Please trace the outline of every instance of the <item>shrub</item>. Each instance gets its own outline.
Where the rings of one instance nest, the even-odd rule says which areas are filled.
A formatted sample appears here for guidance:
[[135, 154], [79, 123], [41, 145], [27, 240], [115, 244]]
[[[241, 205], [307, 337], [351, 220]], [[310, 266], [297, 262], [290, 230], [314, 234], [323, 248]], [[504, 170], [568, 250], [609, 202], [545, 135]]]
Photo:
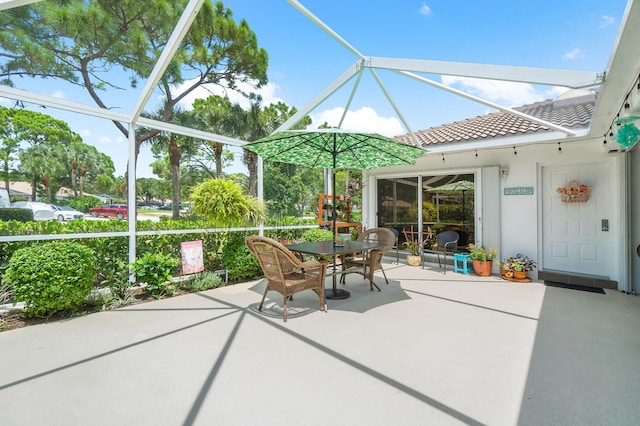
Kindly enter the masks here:
[[9, 262], [9, 266], [3, 277], [3, 283], [13, 287], [15, 301], [25, 301], [25, 314], [32, 316], [49, 316], [55, 313], [64, 311], [73, 312], [77, 310], [91, 290], [96, 275], [94, 254], [92, 250], [78, 243], [63, 241], [57, 241], [21, 248], [14, 253]]
[[244, 193], [241, 187], [230, 179], [210, 179], [197, 185], [193, 189], [191, 196], [193, 203], [193, 213], [205, 217], [216, 227], [222, 227], [241, 226], [252, 223], [257, 223], [266, 217], [266, 208], [263, 202]]
[[222, 279], [220, 275], [210, 271], [206, 271], [197, 275], [192, 279], [186, 282], [185, 287], [191, 292], [197, 292], [219, 287], [223, 284]]
[[180, 263], [178, 260], [167, 255], [152, 253], [147, 253], [136, 260], [132, 265], [132, 270], [139, 281], [147, 284], [147, 290], [154, 298], [161, 298], [167, 294], [171, 294], [175, 292], [175, 286], [170, 281], [172, 278], [175, 267]]
[[105, 278], [101, 282], [102, 285], [107, 285], [111, 291], [113, 299], [111, 304], [120, 306], [129, 303], [132, 298], [130, 291], [132, 284], [129, 279], [129, 268], [126, 262], [120, 259], [115, 259], [106, 272], [103, 272]]
[[31, 209], [19, 208], [0, 208], [0, 221], [9, 221], [14, 220], [20, 222], [29, 222], [33, 221], [33, 212]]
[[90, 208], [99, 206], [103, 203], [97, 197], [86, 195], [81, 195], [76, 197], [69, 202], [68, 205], [73, 208], [84, 213], [88, 212]]
[[306, 242], [312, 242], [329, 241], [333, 240], [334, 235], [330, 230], [319, 228], [315, 229], [310, 229], [305, 231], [302, 235], [302, 240]]
[[261, 269], [258, 260], [249, 250], [246, 245], [244, 240], [247, 234], [240, 232], [229, 234], [229, 239], [222, 249], [221, 264], [223, 268], [229, 271], [229, 278], [235, 280], [245, 278], [252, 278], [261, 275]]

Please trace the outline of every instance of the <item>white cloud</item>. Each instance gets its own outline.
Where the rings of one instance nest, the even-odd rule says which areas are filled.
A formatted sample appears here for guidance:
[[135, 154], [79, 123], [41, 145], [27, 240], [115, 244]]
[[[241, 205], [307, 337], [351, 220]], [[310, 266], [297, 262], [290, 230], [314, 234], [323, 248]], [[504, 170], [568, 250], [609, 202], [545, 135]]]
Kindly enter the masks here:
[[81, 137], [86, 138], [91, 136], [91, 130], [89, 129], [83, 129], [77, 132]]
[[615, 18], [612, 17], [607, 15], [604, 15], [601, 17], [600, 28], [604, 28], [615, 24]]
[[126, 140], [123, 136], [119, 136], [115, 137], [115, 139], [111, 137], [102, 135], [104, 136], [99, 136], [97, 139], [98, 143], [105, 145], [110, 145], [113, 143], [117, 144], [115, 145], [120, 145], [126, 142]]
[[[184, 109], [191, 110], [195, 99], [205, 99], [211, 95], [226, 96], [234, 103], [240, 104], [243, 108], [248, 109], [250, 105], [250, 101], [239, 92], [237, 91], [224, 88], [218, 85], [205, 85], [198, 88], [193, 91], [179, 103]], [[273, 83], [268, 83], [257, 91], [251, 84], [246, 83], [242, 83], [238, 85], [240, 89], [246, 93], [256, 93], [262, 97], [262, 105], [267, 106], [272, 103], [283, 102], [283, 100], [274, 94], [280, 87]], [[175, 89], [179, 93], [183, 87], [193, 84], [193, 81], [187, 81]]]
[[[380, 117], [372, 107], [364, 107], [355, 111], [348, 111], [341, 128], [349, 130], [360, 131], [373, 132], [381, 134], [385, 136], [394, 136], [405, 132], [399, 120], [394, 117]], [[338, 126], [340, 120], [344, 112], [344, 107], [337, 107], [332, 109], [319, 112], [315, 114], [310, 114], [312, 121], [312, 127], [316, 128], [326, 122], [331, 126]]]
[[584, 50], [579, 48], [575, 48], [565, 53], [562, 58], [566, 60], [571, 60], [585, 56], [584, 55]]
[[539, 92], [532, 84], [505, 81], [491, 80], [462, 77], [447, 76], [443, 75], [442, 80], [443, 84], [455, 87], [486, 100], [507, 106], [519, 106], [547, 99], [549, 94], [554, 92]]
[[431, 8], [424, 3], [423, 3], [421, 8], [419, 9], [419, 13], [426, 16], [431, 14], [432, 12]]
[[50, 96], [61, 99], [65, 99], [65, 96], [63, 91], [61, 90], [55, 90]]

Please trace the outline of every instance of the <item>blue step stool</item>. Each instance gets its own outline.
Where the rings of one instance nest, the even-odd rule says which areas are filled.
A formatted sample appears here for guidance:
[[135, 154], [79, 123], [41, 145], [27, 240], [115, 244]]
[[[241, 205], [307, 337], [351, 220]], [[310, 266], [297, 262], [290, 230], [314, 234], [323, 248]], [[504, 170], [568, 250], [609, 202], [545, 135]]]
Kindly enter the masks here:
[[470, 270], [468, 260], [470, 260], [470, 254], [466, 253], [454, 253], [453, 259], [454, 267], [454, 272], [459, 272], [464, 273], [466, 276]]

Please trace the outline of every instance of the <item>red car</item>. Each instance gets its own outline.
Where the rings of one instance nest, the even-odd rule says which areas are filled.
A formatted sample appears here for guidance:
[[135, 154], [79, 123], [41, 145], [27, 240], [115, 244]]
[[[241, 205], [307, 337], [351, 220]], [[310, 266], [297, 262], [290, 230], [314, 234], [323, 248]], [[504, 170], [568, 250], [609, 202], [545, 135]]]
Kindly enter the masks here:
[[89, 208], [90, 215], [95, 218], [100, 217], [114, 217], [118, 219], [126, 219], [128, 212], [127, 205], [123, 204], [109, 204], [99, 207]]

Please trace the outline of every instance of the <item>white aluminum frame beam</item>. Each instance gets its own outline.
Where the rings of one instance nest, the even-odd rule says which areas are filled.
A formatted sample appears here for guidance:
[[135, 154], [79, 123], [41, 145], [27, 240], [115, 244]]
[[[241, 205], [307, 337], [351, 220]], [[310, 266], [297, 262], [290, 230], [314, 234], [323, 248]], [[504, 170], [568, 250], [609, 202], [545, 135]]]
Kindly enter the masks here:
[[404, 71], [396, 71], [399, 73], [416, 80], [455, 94], [468, 99], [519, 117], [529, 121], [534, 122], [564, 133], [570, 136], [574, 136], [577, 134], [572, 130], [518, 111], [507, 107], [502, 106], [467, 93], [412, 73]]
[[390, 94], [373, 68], [369, 68], [369, 70], [373, 76], [381, 90], [405, 127], [409, 133], [416, 146], [420, 146], [412, 130], [408, 123], [403, 116], [393, 100]]
[[303, 15], [309, 19], [320, 28], [337, 41], [344, 47], [351, 52], [356, 56], [361, 59], [366, 58], [362, 54], [321, 20], [305, 7], [296, 0], [286, 0], [290, 4]]
[[129, 122], [129, 115], [124, 113], [76, 102], [63, 99], [47, 95], [40, 94], [20, 89], [13, 88], [8, 86], [0, 85], [0, 96], [15, 100], [58, 109], [111, 120], [125, 122]]
[[[455, 62], [415, 59], [379, 57], [366, 57], [310, 11], [296, 0], [286, 1], [344, 47], [360, 59], [361, 66], [369, 69], [392, 107], [415, 143], [417, 143], [415, 135], [395, 104], [374, 69], [384, 69], [391, 70], [426, 83], [438, 88], [488, 106], [559, 131], [570, 136], [576, 136], [574, 131], [494, 103], [414, 74], [410, 71], [432, 74], [536, 84], [577, 88], [589, 87], [602, 84], [605, 77], [604, 72], [554, 69]], [[275, 131], [276, 132], [288, 129], [325, 100], [352, 77], [344, 78], [349, 72], [349, 69], [333, 83], [324, 89], [297, 113]], [[360, 76], [348, 100], [347, 106], [340, 121], [341, 125], [357, 89], [360, 80]]]
[[145, 86], [132, 111], [131, 116], [131, 122], [135, 123], [140, 116], [143, 110], [174, 55], [198, 13], [204, 1], [205, 0], [190, 0], [182, 14], [173, 31], [152, 72], [146, 82]]
[[274, 133], [289, 129], [311, 111], [339, 89], [356, 75], [363, 70], [363, 61], [358, 60], [348, 68], [336, 79], [315, 96], [303, 107], [274, 131]]
[[351, 104], [356, 93], [363, 75], [364, 69], [362, 69], [358, 74], [358, 75], [346, 104], [344, 110], [337, 127], [341, 128], [345, 119]]
[[576, 88], [588, 87], [601, 84], [604, 80], [604, 76], [602, 72], [542, 68], [511, 66], [427, 60], [377, 57], [369, 57], [366, 62], [366, 66], [372, 68], [409, 71], [434, 74], [518, 82]]
[[29, 5], [43, 0], [0, 0], [0, 11], [5, 10], [11, 9], [13, 8], [28, 5]]
[[[0, 85], [0, 97], [4, 97], [15, 100], [76, 113], [125, 123], [129, 123], [130, 115], [115, 111], [55, 97], [31, 92], [6, 86]], [[177, 125], [144, 117], [139, 117], [137, 124], [145, 127], [210, 141], [219, 142], [235, 146], [242, 146], [248, 142], [241, 140]]]

